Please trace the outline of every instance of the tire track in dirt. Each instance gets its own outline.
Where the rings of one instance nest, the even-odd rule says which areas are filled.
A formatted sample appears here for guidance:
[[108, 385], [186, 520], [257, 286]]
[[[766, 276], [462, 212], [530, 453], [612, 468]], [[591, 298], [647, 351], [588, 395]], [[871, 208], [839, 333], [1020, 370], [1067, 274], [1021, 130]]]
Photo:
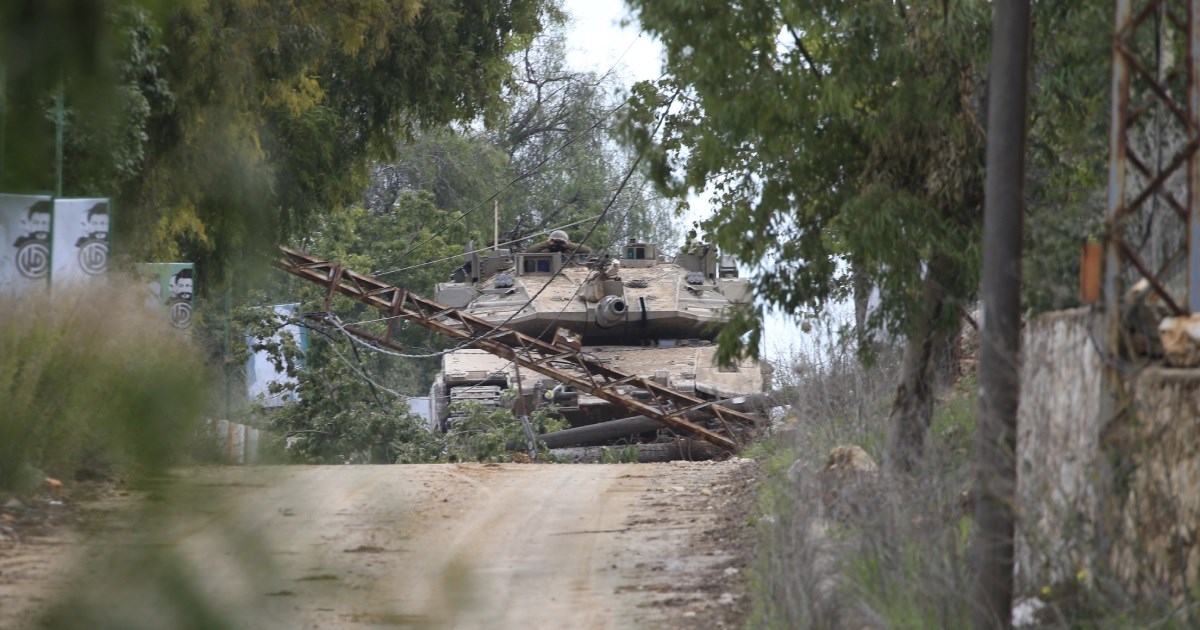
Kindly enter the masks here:
[[[727, 462], [595, 465], [477, 464], [442, 465], [208, 468], [180, 472], [176, 490], [146, 509], [131, 507], [124, 522], [91, 534], [86, 553], [94, 562], [81, 573], [91, 607], [104, 620], [170, 623], [172, 593], [163, 591], [165, 580], [121, 569], [122, 562], [156, 553], [180, 565], [192, 588], [238, 628], [541, 628], [726, 627], [737, 625], [744, 611], [740, 572], [752, 552], [746, 522], [755, 467], [744, 459]], [[26, 595], [47, 597], [62, 581], [52, 575], [26, 582]]]

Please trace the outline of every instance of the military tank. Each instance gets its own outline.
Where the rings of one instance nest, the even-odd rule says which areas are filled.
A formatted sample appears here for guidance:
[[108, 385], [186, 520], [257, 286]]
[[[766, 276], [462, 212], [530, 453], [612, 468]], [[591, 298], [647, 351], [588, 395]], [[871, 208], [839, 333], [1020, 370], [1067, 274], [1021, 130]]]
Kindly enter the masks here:
[[[746, 397], [769, 389], [769, 372], [756, 361], [745, 359], [718, 366], [714, 339], [729, 318], [731, 307], [753, 300], [749, 280], [739, 277], [736, 261], [699, 242], [669, 257], [654, 243], [631, 239], [617, 252], [596, 252], [516, 251], [498, 248], [479, 251], [468, 245], [464, 263], [449, 281], [436, 286], [435, 301], [535, 337], [569, 343], [602, 362], [670, 388], [710, 400]], [[573, 428], [628, 416], [627, 412], [604, 400], [580, 392], [529, 370], [520, 371], [509, 361], [482, 350], [457, 349], [442, 356], [442, 368], [431, 387], [431, 430], [447, 430], [461, 414], [459, 403], [474, 402], [491, 406], [505, 405], [504, 389], [516, 393], [528, 411], [550, 400]], [[635, 390], [630, 395], [649, 395]]]

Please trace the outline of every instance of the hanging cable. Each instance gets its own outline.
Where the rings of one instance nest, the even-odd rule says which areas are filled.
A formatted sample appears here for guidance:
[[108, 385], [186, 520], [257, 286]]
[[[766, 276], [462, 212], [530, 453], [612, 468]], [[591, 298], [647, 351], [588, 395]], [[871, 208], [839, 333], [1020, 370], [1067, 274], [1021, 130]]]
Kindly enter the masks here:
[[[582, 246], [590, 239], [604, 218], [608, 214], [639, 166], [643, 156], [639, 154], [626, 172], [618, 187], [587, 233], [579, 242], [567, 258], [572, 260]], [[425, 355], [407, 355], [383, 349], [355, 337], [341, 325], [337, 325], [341, 332], [351, 339], [351, 343], [360, 343], [371, 349], [388, 355], [406, 358], [433, 358], [443, 356], [462, 349], [474, 342], [487, 337], [487, 333], [464, 340], [451, 349]], [[564, 267], [560, 267], [526, 302], [490, 332], [495, 333], [497, 329], [506, 326], [509, 322], [526, 308], [550, 286], [555, 278], [562, 274]], [[547, 334], [574, 300], [582, 286], [581, 284], [559, 312], [546, 326], [538, 337], [540, 338]], [[506, 371], [516, 362], [510, 359], [500, 371]], [[665, 115], [658, 120], [655, 131], [659, 130], [665, 120]], [[370, 321], [389, 321], [394, 317], [387, 317]], [[677, 95], [672, 96], [672, 102]]]
[[[468, 251], [462, 254], [457, 254], [438, 259], [427, 261], [417, 264], [385, 271], [374, 273], [375, 278], [395, 273], [424, 267], [458, 258], [462, 256], [485, 252], [493, 248], [491, 247], [485, 247], [485, 248]], [[577, 221], [559, 226], [553, 229], [549, 229], [526, 235], [521, 238], [515, 239], [497, 244], [496, 247], [518, 243], [532, 236], [537, 236], [548, 234], [556, 229], [572, 227], [582, 224], [601, 216], [598, 214]]]
[[532, 176], [554, 157], [593, 131], [615, 113], [626, 107], [627, 103], [622, 103], [608, 111], [582, 132], [568, 139], [565, 143], [537, 162], [534, 166], [510, 180], [498, 190], [488, 197], [449, 221], [427, 238], [412, 245], [402, 253], [389, 260], [383, 267], [390, 266], [406, 257], [418, 248], [428, 243], [451, 227], [455, 222], [467, 217], [497, 198], [509, 188], [519, 182]]

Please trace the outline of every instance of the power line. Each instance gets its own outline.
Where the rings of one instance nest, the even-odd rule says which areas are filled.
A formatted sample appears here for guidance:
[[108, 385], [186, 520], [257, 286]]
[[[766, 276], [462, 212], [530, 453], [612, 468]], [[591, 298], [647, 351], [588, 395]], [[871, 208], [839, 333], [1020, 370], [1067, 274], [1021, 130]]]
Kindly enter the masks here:
[[[461, 254], [456, 254], [438, 259], [426, 261], [422, 263], [380, 272], [373, 274], [375, 277], [379, 277], [402, 271], [406, 271], [431, 265], [455, 259], [461, 256], [488, 251], [492, 247], [484, 247], [486, 248], [472, 250]], [[585, 223], [602, 215], [598, 214], [578, 221], [558, 226], [556, 228], [544, 230], [526, 235], [521, 238], [515, 239], [497, 244], [496, 247], [518, 243], [532, 236], [538, 236], [549, 233], [557, 229], [572, 227]], [[366, 320], [369, 321], [381, 321], [379, 320]]]
[[518, 182], [530, 177], [540, 170], [544, 165], [564, 150], [593, 131], [615, 113], [626, 107], [628, 103], [621, 103], [608, 111], [586, 129], [573, 137], [538, 162], [528, 170], [516, 176], [494, 193], [471, 208], [463, 212], [459, 216], [452, 219], [423, 241], [416, 243], [400, 254], [388, 261], [385, 267], [394, 264], [407, 256], [420, 247], [426, 244], [449, 229], [453, 224], [480, 209]]
[[[494, 327], [492, 331], [465, 339], [453, 348], [428, 355], [405, 355], [380, 348], [363, 340], [356, 338], [342, 326], [338, 326], [342, 333], [351, 338], [351, 343], [360, 343], [371, 349], [385, 354], [409, 358], [432, 358], [442, 356], [464, 348], [474, 342], [486, 338], [488, 334], [496, 334], [496, 329], [505, 326], [542, 294], [563, 271], [565, 267], [560, 268], [545, 282], [539, 290], [502, 322]], [[602, 212], [596, 216], [592, 226], [568, 256], [568, 260], [574, 259], [579, 250], [593, 235], [604, 218], [612, 208], [639, 166], [643, 157], [640, 153], [630, 166]], [[538, 337], [544, 336], [559, 319], [578, 294], [581, 284], [559, 312], [545, 327]], [[658, 120], [655, 131], [659, 130], [665, 119], [665, 115]], [[404, 316], [398, 315], [370, 321], [385, 321]], [[510, 360], [503, 370], [507, 370], [516, 361]]]

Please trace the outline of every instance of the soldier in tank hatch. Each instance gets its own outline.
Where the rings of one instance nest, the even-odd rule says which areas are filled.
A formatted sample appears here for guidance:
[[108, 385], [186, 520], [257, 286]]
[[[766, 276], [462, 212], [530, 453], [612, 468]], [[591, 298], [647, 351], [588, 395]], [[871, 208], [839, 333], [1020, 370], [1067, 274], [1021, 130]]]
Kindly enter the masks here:
[[570, 242], [569, 238], [566, 232], [562, 230], [555, 230], [551, 232], [547, 241], [535, 244], [529, 247], [526, 251], [528, 253], [550, 252], [590, 254], [592, 250], [589, 246]]

